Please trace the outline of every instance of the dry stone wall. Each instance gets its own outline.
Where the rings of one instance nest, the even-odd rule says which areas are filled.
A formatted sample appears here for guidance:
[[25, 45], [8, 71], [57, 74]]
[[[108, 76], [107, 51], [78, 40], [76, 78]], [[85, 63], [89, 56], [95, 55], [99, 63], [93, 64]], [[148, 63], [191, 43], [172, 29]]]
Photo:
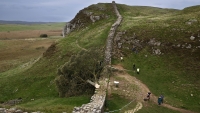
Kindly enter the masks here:
[[[82, 105], [81, 107], [76, 107], [74, 108], [73, 113], [103, 113], [104, 109], [104, 106], [106, 98], [106, 93], [108, 82], [108, 78], [104, 77], [99, 80], [99, 83], [100, 87], [98, 88], [96, 88], [95, 93], [91, 98], [91, 99], [90, 103]], [[104, 61], [106, 66], [104, 70], [106, 74], [107, 73], [107, 69], [110, 67], [111, 63], [111, 58], [112, 48], [113, 40], [115, 33], [115, 32], [117, 28], [120, 24], [122, 20], [122, 16], [119, 13], [116, 6], [115, 2], [113, 1], [112, 3], [115, 10], [115, 12], [118, 18], [117, 19], [117, 20], [112, 26], [109, 33], [107, 40], [105, 53], [105, 57]]]
[[116, 14], [118, 18], [117, 19], [117, 20], [112, 26], [109, 33], [107, 40], [106, 48], [105, 53], [105, 57], [104, 61], [106, 65], [110, 65], [111, 63], [111, 58], [112, 54], [111, 56], [112, 51], [113, 39], [117, 28], [120, 24], [122, 20], [122, 17], [118, 11], [116, 5], [114, 1], [112, 2], [113, 4], [113, 6]]
[[36, 112], [27, 112], [20, 110], [22, 109], [12, 108], [8, 109], [4, 108], [0, 108], [0, 113], [45, 113], [43, 112], [38, 111]]
[[99, 81], [100, 87], [101, 88], [96, 88], [95, 93], [91, 98], [90, 103], [86, 104], [84, 104], [80, 107], [74, 107], [74, 109], [72, 113], [102, 113], [104, 109], [104, 106], [106, 98], [106, 89], [108, 80], [104, 78], [103, 78]]

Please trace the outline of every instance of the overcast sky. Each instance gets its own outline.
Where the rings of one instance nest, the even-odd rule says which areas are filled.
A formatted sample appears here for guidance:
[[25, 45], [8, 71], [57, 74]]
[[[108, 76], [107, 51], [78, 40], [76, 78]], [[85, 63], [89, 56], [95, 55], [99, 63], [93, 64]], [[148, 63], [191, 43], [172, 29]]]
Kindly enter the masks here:
[[[45, 22], [67, 22], [74, 18], [74, 17], [78, 12], [80, 10], [93, 4], [102, 3], [110, 3], [113, 1], [111, 0], [0, 0], [0, 20], [16, 20], [20, 21]], [[196, 5], [200, 5], [200, 0], [115, 0], [116, 3], [124, 4], [132, 6], [138, 5], [136, 6], [151, 6], [163, 8], [167, 8], [182, 9], [186, 7]]]

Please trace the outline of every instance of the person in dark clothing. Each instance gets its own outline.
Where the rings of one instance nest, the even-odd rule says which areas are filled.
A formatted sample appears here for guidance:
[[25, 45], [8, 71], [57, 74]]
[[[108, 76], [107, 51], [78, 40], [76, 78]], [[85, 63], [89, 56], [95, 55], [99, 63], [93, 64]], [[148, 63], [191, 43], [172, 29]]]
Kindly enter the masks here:
[[134, 62], [133, 64], [133, 70], [135, 70], [135, 67], [136, 69]]
[[102, 59], [99, 63], [99, 64], [101, 67], [103, 63]]
[[150, 97], [151, 93], [149, 91], [147, 94], [147, 99], [150, 100]]
[[162, 101], [162, 98], [160, 96], [158, 99], [158, 105], [161, 105]]
[[135, 46], [134, 48], [133, 46], [132, 51], [135, 52], [136, 50]]

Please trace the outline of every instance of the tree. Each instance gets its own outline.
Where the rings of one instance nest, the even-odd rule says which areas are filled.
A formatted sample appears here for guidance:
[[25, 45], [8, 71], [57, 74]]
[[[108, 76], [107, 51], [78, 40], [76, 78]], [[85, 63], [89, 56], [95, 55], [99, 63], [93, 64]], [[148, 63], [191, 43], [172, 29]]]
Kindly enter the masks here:
[[103, 53], [98, 49], [91, 49], [87, 51], [82, 51], [78, 53], [78, 54], [71, 57], [69, 61], [65, 63], [62, 67], [58, 69], [58, 75], [56, 79], [56, 85], [58, 89], [60, 96], [69, 96], [78, 95], [84, 93], [93, 93], [93, 92], [95, 88], [90, 84], [86, 81], [89, 80], [94, 81], [95, 83], [97, 82], [101, 72], [103, 68], [103, 65], [101, 61], [102, 61], [103, 57], [101, 53]]

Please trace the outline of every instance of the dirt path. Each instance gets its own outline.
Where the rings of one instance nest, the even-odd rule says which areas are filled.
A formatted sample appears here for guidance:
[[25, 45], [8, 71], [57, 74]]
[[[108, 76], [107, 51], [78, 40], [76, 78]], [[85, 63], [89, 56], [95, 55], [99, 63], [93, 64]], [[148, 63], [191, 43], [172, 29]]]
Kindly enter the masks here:
[[[140, 105], [141, 107], [143, 103], [145, 107], [146, 102], [144, 100], [147, 94], [147, 92], [151, 92], [148, 87], [139, 80], [133, 76], [132, 76], [125, 72], [127, 71], [131, 71], [133, 70], [128, 70], [124, 69], [121, 65], [114, 65], [113, 67], [119, 71], [117, 71], [114, 72], [114, 76], [110, 77], [110, 83], [108, 89], [108, 94], [111, 94], [113, 92], [117, 92], [119, 94], [123, 95], [128, 98], [133, 99], [134, 97], [139, 104], [140, 102]], [[164, 103], [161, 105], [170, 109], [178, 111], [182, 113], [196, 113], [191, 111], [179, 108], [174, 107], [170, 105]], [[153, 94], [151, 94], [151, 98], [150, 101], [152, 101], [156, 103], [157, 105], [157, 97]], [[113, 81], [114, 81], [119, 79], [120, 83], [118, 88], [114, 87]], [[134, 113], [136, 108], [132, 110], [132, 113]], [[127, 111], [127, 113], [130, 113], [130, 111]], [[134, 90], [133, 88], [134, 86]]]
[[77, 47], [78, 47], [83, 50], [85, 51], [89, 51], [88, 50], [82, 47], [78, 44], [78, 40], [76, 40], [76, 43]]

